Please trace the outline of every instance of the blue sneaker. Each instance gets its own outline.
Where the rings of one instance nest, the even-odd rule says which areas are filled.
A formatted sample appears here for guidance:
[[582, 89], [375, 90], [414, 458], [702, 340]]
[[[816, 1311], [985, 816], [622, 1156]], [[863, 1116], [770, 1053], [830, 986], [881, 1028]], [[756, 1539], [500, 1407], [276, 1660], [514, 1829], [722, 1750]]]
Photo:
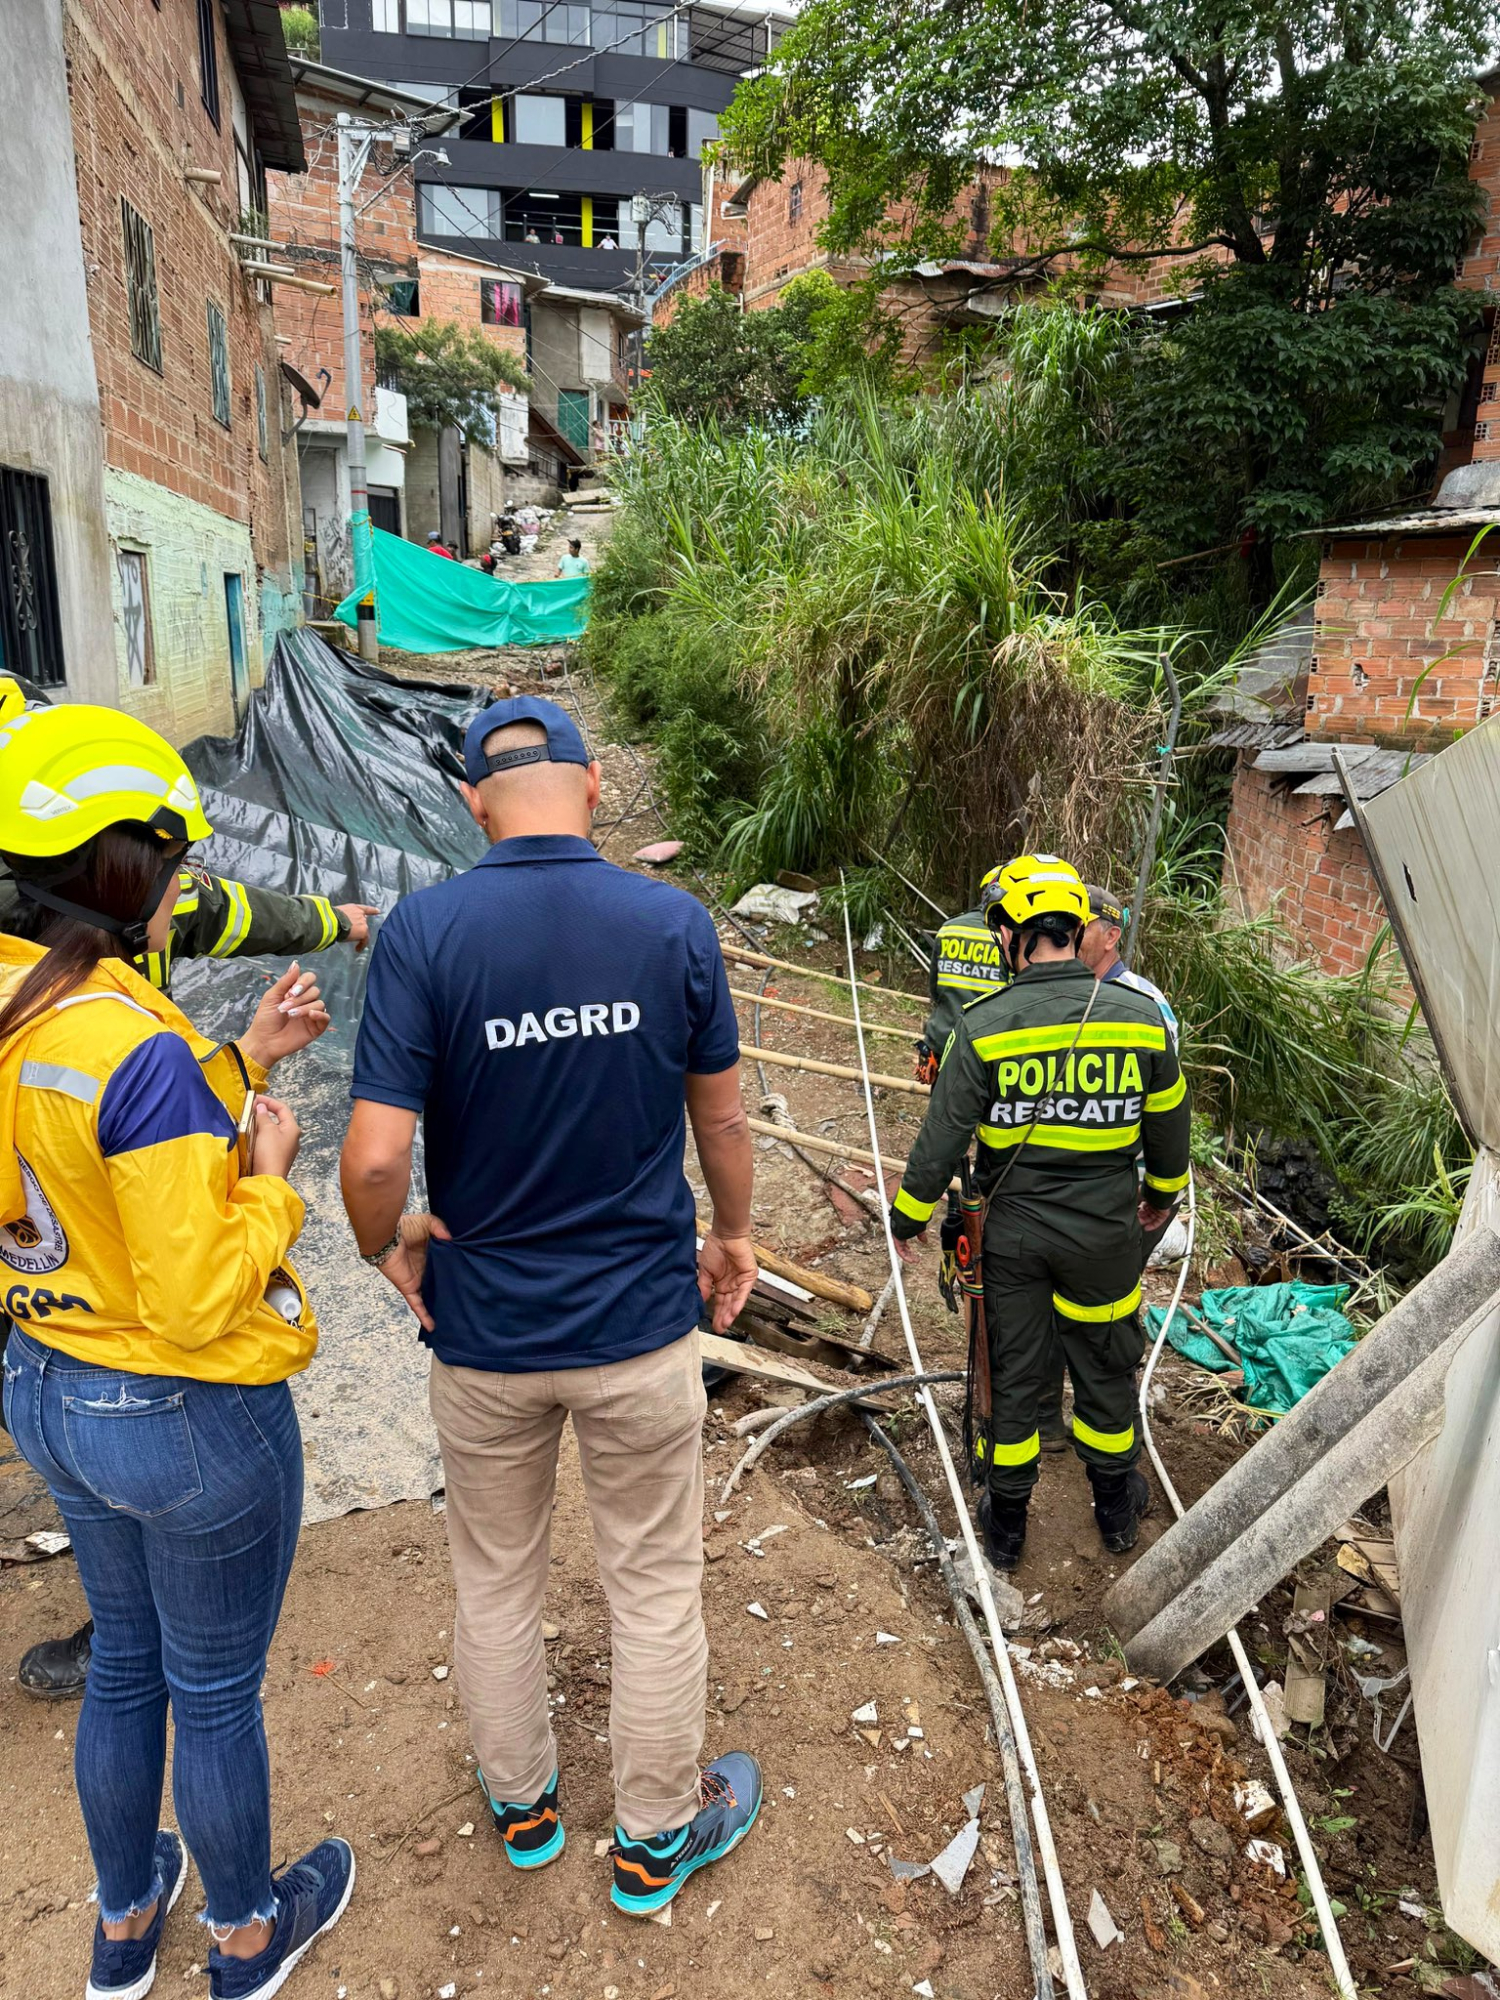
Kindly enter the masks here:
[[188, 1856], [178, 1835], [161, 1829], [156, 1836], [153, 1857], [156, 1881], [160, 1884], [154, 1917], [148, 1930], [138, 1941], [106, 1939], [101, 1923], [96, 1923], [91, 1971], [86, 1990], [86, 2000], [141, 2000], [151, 1990], [156, 1974], [156, 1955], [165, 1917], [182, 1895], [188, 1872]]
[[710, 1763], [701, 1776], [701, 1809], [687, 1825], [644, 1840], [632, 1840], [617, 1826], [613, 1849], [614, 1865], [611, 1902], [622, 1913], [646, 1917], [666, 1906], [695, 1871], [723, 1858], [745, 1837], [759, 1814], [763, 1776], [755, 1759], [744, 1753], [730, 1753]]
[[559, 1816], [558, 1797], [558, 1773], [556, 1768], [547, 1787], [534, 1803], [506, 1803], [494, 1798], [480, 1772], [495, 1823], [504, 1841], [506, 1854], [513, 1866], [524, 1871], [541, 1868], [557, 1858], [565, 1847], [565, 1831]]
[[250, 1959], [236, 1959], [211, 1947], [208, 1958], [211, 2000], [270, 2000], [317, 1939], [335, 1925], [349, 1902], [355, 1879], [355, 1855], [347, 1842], [337, 1838], [324, 1841], [273, 1879], [276, 1907], [276, 1924], [270, 1945]]

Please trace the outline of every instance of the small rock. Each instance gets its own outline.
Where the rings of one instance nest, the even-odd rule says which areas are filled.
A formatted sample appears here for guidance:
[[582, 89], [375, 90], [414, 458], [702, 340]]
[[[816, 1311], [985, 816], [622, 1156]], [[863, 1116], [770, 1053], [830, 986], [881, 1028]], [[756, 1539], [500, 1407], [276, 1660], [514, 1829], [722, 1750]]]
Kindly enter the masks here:
[[758, 1602], [751, 1602], [746, 1606], [747, 1614], [765, 1621], [769, 1619], [769, 1615], [765, 1608]]
[[1238, 1739], [1238, 1729], [1232, 1719], [1226, 1715], [1200, 1705], [1194, 1715], [1194, 1719], [1203, 1731], [1217, 1736], [1225, 1745], [1233, 1745]]
[[650, 1997], [650, 2000], [675, 2000], [676, 1990], [675, 1983], [669, 1982], [656, 1989]]
[[432, 1668], [432, 1678], [440, 1682], [444, 1681], [449, 1677], [450, 1669], [448, 1665], [440, 1665]]
[[456, 1982], [450, 1981], [437, 1988], [437, 2000], [453, 2000], [457, 1993], [457, 1987]]
[[561, 1627], [553, 1621], [544, 1617], [542, 1621], [542, 1634], [544, 1641], [549, 1642], [555, 1641], [561, 1637]]
[[1183, 1858], [1180, 1846], [1175, 1842], [1165, 1839], [1154, 1839], [1149, 1844], [1153, 1851], [1156, 1865], [1163, 1877], [1182, 1873]]
[[898, 1645], [902, 1642], [898, 1636], [882, 1631], [876, 1631], [876, 1645], [889, 1646]]
[[416, 1843], [413, 1851], [416, 1856], [426, 1858], [438, 1854], [441, 1850], [442, 1842], [440, 1837], [433, 1836]]
[[1247, 1860], [1268, 1868], [1278, 1876], [1285, 1877], [1286, 1865], [1284, 1853], [1278, 1844], [1265, 1838], [1254, 1838], [1248, 1844], [1245, 1851]]
[[970, 1818], [977, 1818], [980, 1813], [987, 1786], [983, 1782], [961, 1796], [966, 1812]]
[[380, 2000], [399, 2000], [400, 1987], [398, 1982], [395, 1978], [387, 1976], [379, 1979], [379, 1988]]
[[597, 1838], [594, 1847], [595, 1858], [602, 1858], [608, 1854], [612, 1843], [610, 1839], [606, 1837]]
[[929, 1980], [925, 1979], [913, 1984], [912, 1991], [914, 1995], [923, 1996], [923, 2000], [933, 2000], [934, 1990]]
[[1230, 1832], [1216, 1821], [1205, 1817], [1192, 1819], [1189, 1825], [1189, 1834], [1194, 1844], [1199, 1850], [1212, 1858], [1227, 1861], [1234, 1861], [1236, 1852], [1235, 1841]]
[[475, 1830], [473, 1822], [465, 1822], [456, 1830], [458, 1837], [465, 1838], [469, 1838], [473, 1836]]
[[1228, 1941], [1230, 1934], [1228, 1926], [1217, 1920], [1208, 1923], [1206, 1927], [1206, 1934], [1216, 1942], [1223, 1943]]
[[766, 1943], [772, 1941], [775, 1935], [774, 1929], [770, 1927], [757, 1927], [754, 1932], [755, 1941], [759, 1943]]
[[644, 862], [654, 866], [662, 866], [676, 858], [682, 849], [682, 842], [674, 840], [667, 840], [650, 844], [637, 851], [632, 858], [637, 861]]
[[846, 1836], [853, 1845], [866, 1845], [865, 1835], [857, 1829], [851, 1827], [846, 1829]]
[[873, 1701], [869, 1701], [851, 1713], [851, 1721], [857, 1726], [870, 1726], [878, 1723], [878, 1715], [877, 1704]]

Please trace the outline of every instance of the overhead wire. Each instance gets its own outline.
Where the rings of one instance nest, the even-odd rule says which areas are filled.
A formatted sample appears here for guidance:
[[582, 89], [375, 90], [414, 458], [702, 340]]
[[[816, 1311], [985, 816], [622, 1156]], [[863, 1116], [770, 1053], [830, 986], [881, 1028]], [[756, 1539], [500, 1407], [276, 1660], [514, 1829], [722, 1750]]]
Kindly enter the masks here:
[[[932, 1432], [973, 1572], [1011, 1723], [1017, 1755], [1047, 1888], [1064, 1980], [1071, 2000], [1086, 2000], [1087, 1992], [1048, 1810], [1010, 1656], [984, 1558], [976, 1538], [964, 1490], [930, 1389], [924, 1388], [918, 1394]], [[865, 1045], [851, 923], [846, 901], [843, 921], [869, 1134], [879, 1182], [885, 1184]], [[914, 1331], [887, 1205], [881, 1211], [888, 1258], [896, 1281], [895, 1296], [913, 1372], [925, 1372]], [[1034, 1968], [1040, 1992], [1051, 1993], [1050, 1973], [1045, 1961]]]

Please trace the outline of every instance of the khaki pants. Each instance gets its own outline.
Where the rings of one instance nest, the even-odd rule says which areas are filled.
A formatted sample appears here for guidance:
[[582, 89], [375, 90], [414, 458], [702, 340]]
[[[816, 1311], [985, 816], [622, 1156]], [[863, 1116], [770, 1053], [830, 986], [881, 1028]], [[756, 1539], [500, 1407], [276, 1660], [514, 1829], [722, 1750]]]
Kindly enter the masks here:
[[683, 1825], [698, 1810], [698, 1761], [705, 1730], [707, 1647], [701, 1608], [704, 1483], [701, 1430], [706, 1405], [697, 1332], [654, 1352], [620, 1363], [540, 1373], [498, 1373], [432, 1363], [429, 1397], [445, 1467], [449, 1537], [457, 1592], [455, 1664], [479, 1765], [493, 1798], [506, 1803], [535, 1801], [559, 1762], [548, 1710], [542, 1619], [559, 1443], [565, 1418], [571, 1415], [612, 1631], [611, 1743], [618, 1824], [634, 1839]]

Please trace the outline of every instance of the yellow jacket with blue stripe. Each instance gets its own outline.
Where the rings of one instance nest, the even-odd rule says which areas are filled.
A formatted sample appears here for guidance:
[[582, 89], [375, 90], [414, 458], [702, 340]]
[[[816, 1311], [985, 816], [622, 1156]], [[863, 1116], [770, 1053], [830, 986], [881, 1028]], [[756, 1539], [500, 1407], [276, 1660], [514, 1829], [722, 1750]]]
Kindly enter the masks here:
[[[305, 1215], [301, 1198], [278, 1176], [240, 1174], [236, 1124], [247, 1086], [230, 1052], [216, 1053], [173, 1004], [119, 960], [105, 960], [81, 987], [12, 1036], [0, 1051], [0, 1308], [38, 1340], [83, 1361], [134, 1373], [256, 1385], [279, 1381], [305, 1367], [316, 1346], [316, 1320], [287, 1257]], [[33, 943], [0, 936], [0, 1000], [43, 953]], [[246, 1064], [251, 1088], [264, 1084], [264, 1071]]]
[[1176, 1051], [1154, 999], [1119, 982], [1097, 983], [1079, 959], [1029, 965], [1006, 990], [966, 1006], [946, 1050], [921, 1132], [911, 1151], [894, 1207], [912, 1223], [927, 1220], [974, 1137], [979, 1140], [977, 1182], [988, 1193], [1004, 1173], [1003, 1197], [1064, 1201], [1079, 1178], [1130, 1167], [1144, 1154], [1146, 1193], [1156, 1206], [1168, 1207], [1187, 1184], [1191, 1110]]

